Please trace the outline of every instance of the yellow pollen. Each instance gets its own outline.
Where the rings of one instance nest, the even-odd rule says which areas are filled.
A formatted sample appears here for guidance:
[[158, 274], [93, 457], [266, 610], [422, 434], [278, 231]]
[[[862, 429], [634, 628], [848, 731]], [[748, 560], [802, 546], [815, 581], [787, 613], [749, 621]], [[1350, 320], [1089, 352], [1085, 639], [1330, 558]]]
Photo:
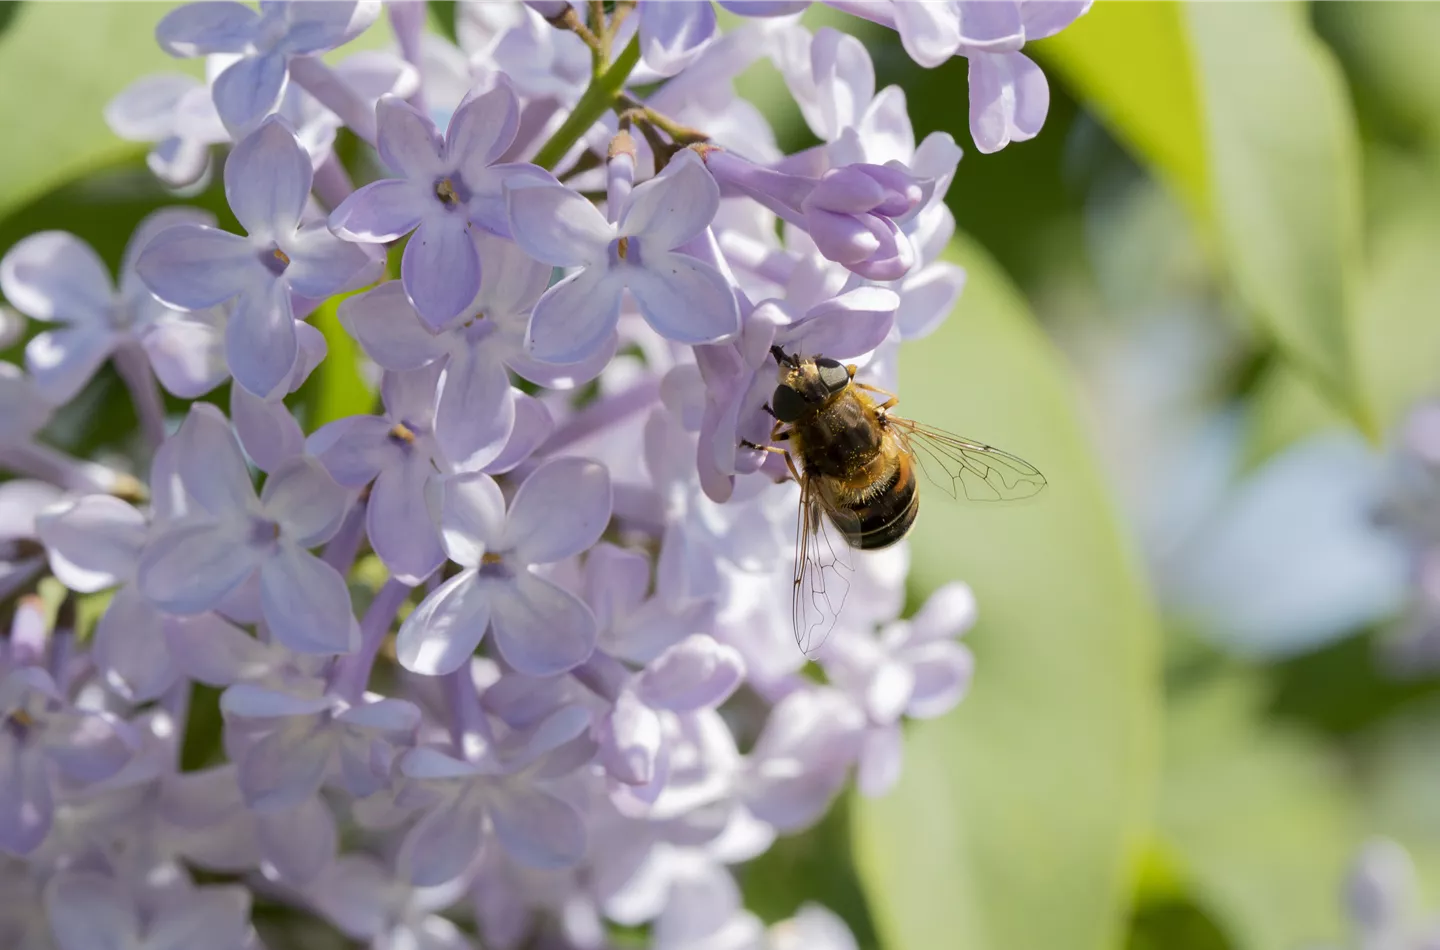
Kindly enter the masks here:
[[436, 195], [444, 204], [452, 206], [459, 203], [459, 198], [456, 192], [453, 183], [447, 178], [443, 178], [436, 184], [435, 191]]
[[503, 558], [501, 554], [493, 552], [487, 552], [482, 555], [481, 562], [483, 564], [497, 564], [502, 562]]
[[275, 258], [283, 264], [288, 265], [292, 261], [284, 251], [277, 247], [272, 253]]
[[415, 434], [406, 426], [402, 423], [396, 423], [388, 433], [390, 438], [410, 444], [415, 442]]
[[25, 728], [29, 728], [35, 724], [34, 718], [25, 709], [17, 709], [11, 714], [10, 718], [20, 726]]
[[622, 237], [618, 239], [617, 250], [618, 257], [622, 260], [627, 259], [628, 253], [628, 237]]

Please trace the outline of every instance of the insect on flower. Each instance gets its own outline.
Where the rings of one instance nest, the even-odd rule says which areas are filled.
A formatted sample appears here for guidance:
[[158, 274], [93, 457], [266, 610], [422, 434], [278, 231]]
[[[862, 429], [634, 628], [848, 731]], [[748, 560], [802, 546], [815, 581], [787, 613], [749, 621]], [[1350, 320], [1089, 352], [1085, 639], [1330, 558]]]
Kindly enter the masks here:
[[[1034, 496], [1048, 484], [1035, 466], [1001, 450], [891, 413], [899, 397], [854, 379], [857, 368], [826, 357], [787, 354], [778, 346], [770, 348], [779, 366], [779, 383], [765, 409], [775, 420], [770, 441], [788, 445], [784, 448], [743, 443], [749, 447], [782, 455], [801, 490], [793, 584], [792, 617], [797, 645], [807, 652], [824, 640], [838, 617], [848, 590], [846, 548], [873, 550], [889, 547], [908, 535], [920, 508], [917, 468], [952, 497], [981, 501], [1012, 501]], [[833, 527], [844, 543], [836, 545], [829, 528]]]

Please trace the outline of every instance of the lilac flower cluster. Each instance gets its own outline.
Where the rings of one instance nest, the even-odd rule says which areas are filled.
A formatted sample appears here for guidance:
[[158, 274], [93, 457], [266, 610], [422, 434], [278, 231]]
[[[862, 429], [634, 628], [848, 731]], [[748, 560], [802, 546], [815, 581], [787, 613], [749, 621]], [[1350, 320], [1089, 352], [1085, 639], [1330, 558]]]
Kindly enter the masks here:
[[[241, 234], [189, 207], [162, 209], [137, 228], [116, 278], [80, 238], [53, 230], [26, 237], [0, 258], [0, 291], [13, 309], [45, 325], [25, 346], [24, 368], [0, 363], [0, 540], [0, 603], [10, 624], [0, 654], [0, 946], [68, 950], [262, 947], [250, 913], [258, 901], [313, 915], [372, 948], [607, 947], [611, 925], [647, 926], [654, 948], [854, 948], [839, 917], [814, 905], [768, 929], [742, 905], [732, 868], [819, 819], [853, 774], [864, 794], [884, 794], [901, 769], [903, 720], [945, 714], [965, 693], [973, 660], [957, 638], [975, 619], [969, 589], [951, 583], [902, 620], [905, 546], [855, 558], [845, 614], [814, 656], [796, 647], [789, 608], [798, 491], [778, 458], [742, 444], [767, 441], [775, 346], [854, 361], [890, 383], [898, 342], [931, 333], [959, 297], [964, 272], [938, 258], [954, 227], [943, 200], [961, 150], [941, 132], [916, 144], [898, 87], [877, 91], [868, 52], [853, 36], [802, 26], [795, 0], [721, 0], [742, 24], [722, 35], [710, 2], [461, 3], [457, 47], [427, 31], [424, 3], [225, 1], [182, 5], [159, 22], [156, 38], [172, 56], [206, 58], [208, 81], [152, 75], [121, 92], [106, 113], [117, 135], [153, 143], [151, 170], [181, 193], [204, 186], [213, 145], [230, 142], [222, 182]], [[972, 127], [982, 152], [1035, 134], [1045, 110], [1045, 81], [1018, 48], [1081, 15], [1086, 2], [836, 3], [894, 28], [919, 63], [970, 58]], [[122, 459], [75, 460], [42, 440], [54, 409], [73, 399], [108, 360], [129, 388], [142, 434]], [[327, 340], [305, 317], [339, 294], [338, 316], [379, 379], [374, 410], [313, 427], [285, 401], [327, 360]], [[787, 157], [731, 80], [762, 57], [775, 62], [821, 145]], [[323, 61], [387, 12], [399, 50]], [[332, 146], [342, 126], [373, 148], [367, 167], [343, 165]], [[209, 749], [191, 705], [218, 690], [222, 726]], [[182, 770], [180, 750], [200, 743], [203, 764]], [[189, 410], [167, 417], [161, 387]], [[228, 408], [204, 398], [229, 380]]]

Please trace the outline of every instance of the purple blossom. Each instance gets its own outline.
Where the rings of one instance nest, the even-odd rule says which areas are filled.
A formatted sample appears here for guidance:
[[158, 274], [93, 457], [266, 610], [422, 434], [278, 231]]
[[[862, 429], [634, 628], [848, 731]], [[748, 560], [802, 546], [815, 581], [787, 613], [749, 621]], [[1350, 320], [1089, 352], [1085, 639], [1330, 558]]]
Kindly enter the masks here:
[[345, 240], [366, 243], [388, 243], [415, 231], [407, 245], [401, 265], [402, 281], [407, 297], [429, 326], [442, 328], [468, 308], [481, 287], [481, 259], [471, 235], [476, 228], [505, 237], [509, 232], [503, 205], [506, 182], [546, 181], [550, 177], [535, 166], [496, 164], [516, 135], [519, 105], [511, 87], [503, 82], [487, 92], [467, 98], [453, 114], [443, 139], [433, 124], [415, 108], [395, 97], [383, 97], [376, 109], [380, 156], [398, 177], [370, 183], [346, 199], [330, 216], [330, 227]]
[[137, 273], [157, 298], [180, 310], [202, 310], [233, 300], [235, 305], [225, 329], [226, 359], [236, 382], [260, 397], [272, 397], [288, 383], [300, 352], [292, 295], [318, 300], [365, 280], [374, 265], [366, 253], [334, 237], [319, 223], [302, 222], [313, 177], [310, 160], [282, 119], [270, 118], [234, 148], [224, 170], [227, 200], [248, 235], [244, 237], [197, 224], [181, 224], [162, 231], [147, 243], [136, 264]]
[[215, 607], [253, 576], [258, 576], [261, 611], [273, 636], [288, 648], [307, 653], [346, 653], [357, 647], [359, 634], [342, 577], [306, 549], [334, 535], [349, 502], [344, 490], [312, 458], [294, 458], [270, 475], [257, 498], [234, 435], [222, 415], [210, 405], [195, 404], [176, 438], [176, 476], [196, 504], [192, 512], [157, 527], [141, 552], [137, 574], [140, 592], [163, 611], [183, 615], [200, 614]]
[[535, 676], [553, 675], [580, 665], [593, 650], [597, 633], [594, 615], [578, 597], [532, 570], [533, 566], [554, 563], [584, 551], [598, 540], [611, 515], [611, 485], [604, 467], [584, 459], [570, 457], [551, 460], [536, 468], [520, 487], [508, 509], [495, 481], [483, 473], [456, 474], [442, 480], [439, 505], [442, 542], [449, 557], [463, 569], [430, 594], [402, 624], [397, 645], [400, 662], [407, 670], [434, 675], [456, 671], [474, 651], [487, 630], [493, 627], [498, 653], [518, 671]]
[[211, 90], [216, 110], [227, 127], [237, 137], [245, 134], [276, 108], [291, 77], [292, 60], [309, 58], [342, 45], [368, 28], [380, 14], [380, 0], [357, 0], [330, 2], [271, 2], [262, 4], [259, 11], [231, 0], [182, 5], [165, 16], [155, 30], [159, 44], [174, 57], [232, 54], [235, 59], [215, 79]]
[[53, 878], [45, 889], [44, 902], [58, 950], [96, 950], [100, 948], [123, 948], [127, 950], [188, 950], [200, 944], [220, 950], [244, 950], [250, 938], [250, 893], [243, 887], [231, 885], [160, 892], [141, 904], [123, 883], [91, 871], [66, 871]]
[[655, 178], [636, 187], [614, 225], [579, 194], [560, 185], [513, 188], [506, 195], [514, 240], [532, 257], [556, 266], [580, 268], [546, 291], [535, 305], [529, 328], [530, 355], [545, 362], [574, 363], [587, 359], [606, 346], [619, 321], [622, 292], [628, 289], [649, 326], [665, 338], [684, 344], [714, 343], [734, 336], [740, 324], [733, 291], [718, 270], [676, 249], [702, 234], [713, 218], [719, 205], [719, 189], [697, 156], [684, 150]]
[[66, 232], [41, 232], [27, 237], [0, 259], [0, 290], [18, 310], [38, 320], [61, 324], [61, 328], [40, 333], [26, 346], [26, 365], [42, 398], [57, 404], [71, 400], [107, 358], [129, 349], [149, 361], [163, 385], [177, 395], [192, 398], [211, 390], [225, 377], [217, 313], [213, 310], [184, 313], [162, 304], [151, 295], [135, 272], [135, 258], [156, 234], [172, 226], [201, 226], [212, 221], [204, 213], [182, 209], [163, 209], [146, 218], [136, 230], [126, 250], [117, 292], [103, 263], [90, 247]]

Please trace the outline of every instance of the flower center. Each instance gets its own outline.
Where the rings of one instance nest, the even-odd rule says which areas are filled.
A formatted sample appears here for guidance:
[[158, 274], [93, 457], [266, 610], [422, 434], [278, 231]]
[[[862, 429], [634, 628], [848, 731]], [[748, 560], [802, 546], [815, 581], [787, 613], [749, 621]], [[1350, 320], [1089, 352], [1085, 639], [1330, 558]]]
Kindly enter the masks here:
[[269, 272], [278, 277], [283, 274], [292, 261], [283, 250], [277, 246], [261, 252], [260, 260]]
[[457, 177], [447, 176], [438, 179], [434, 186], [434, 195], [446, 209], [452, 210], [462, 205], [468, 200], [469, 194], [462, 180]]
[[4, 728], [18, 739], [24, 740], [36, 723], [34, 717], [24, 708], [13, 711], [3, 722]]
[[414, 445], [416, 438], [416, 434], [404, 422], [397, 422], [388, 433], [388, 437], [393, 443], [408, 445]]
[[477, 572], [480, 577], [490, 578], [500, 580], [507, 580], [513, 578], [514, 574], [510, 566], [505, 563], [503, 553], [486, 551], [482, 556]]
[[251, 546], [260, 547], [268, 546], [274, 543], [279, 539], [281, 532], [280, 525], [276, 522], [261, 518], [254, 518], [251, 523], [248, 541]]
[[620, 260], [626, 260], [629, 252], [629, 237], [620, 237], [617, 242], [617, 255]]

